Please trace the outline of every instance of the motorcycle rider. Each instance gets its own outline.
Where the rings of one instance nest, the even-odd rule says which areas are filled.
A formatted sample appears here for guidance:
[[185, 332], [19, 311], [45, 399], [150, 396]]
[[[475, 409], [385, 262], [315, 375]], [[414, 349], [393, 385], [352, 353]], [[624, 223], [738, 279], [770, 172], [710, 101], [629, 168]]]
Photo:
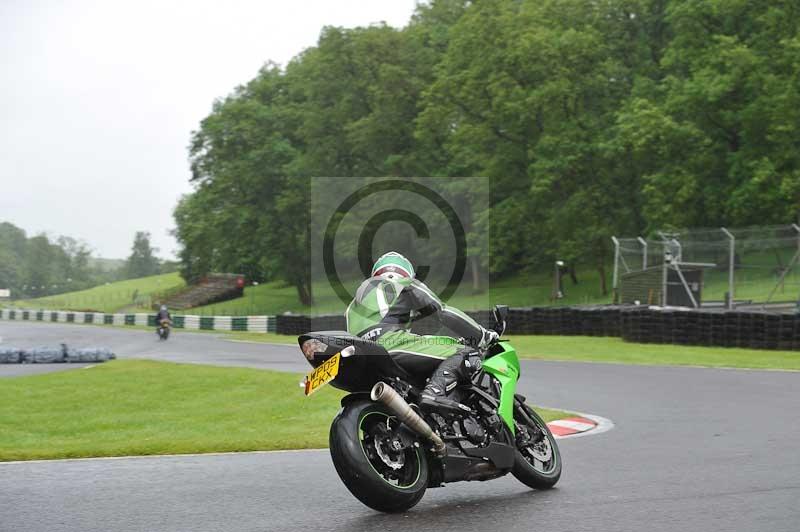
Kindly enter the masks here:
[[172, 321], [171, 316], [166, 305], [161, 305], [160, 309], [156, 316], [156, 321], [155, 319], [157, 325], [161, 325], [165, 319], [171, 326]]
[[[482, 367], [479, 350], [498, 339], [498, 333], [484, 328], [460, 310], [447, 306], [423, 283], [415, 278], [414, 268], [409, 260], [399, 253], [392, 251], [381, 256], [374, 264], [370, 277], [361, 284], [345, 313], [349, 333], [380, 343], [400, 366], [414, 373], [432, 373], [421, 397], [420, 407], [429, 410], [443, 409], [459, 411], [459, 403], [446, 397], [457, 385], [468, 381], [472, 373]], [[424, 336], [411, 333], [409, 329], [414, 322], [429, 315], [437, 318], [441, 325], [458, 335], [459, 339], [447, 336]]]

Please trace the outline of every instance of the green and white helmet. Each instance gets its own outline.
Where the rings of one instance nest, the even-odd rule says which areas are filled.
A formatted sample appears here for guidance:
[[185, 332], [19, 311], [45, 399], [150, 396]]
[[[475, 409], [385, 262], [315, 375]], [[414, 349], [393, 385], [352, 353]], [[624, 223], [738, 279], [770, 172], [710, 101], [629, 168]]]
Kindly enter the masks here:
[[391, 251], [378, 258], [372, 269], [371, 275], [374, 277], [378, 276], [389, 280], [393, 280], [401, 277], [413, 279], [415, 275], [413, 266], [409, 260], [399, 253]]

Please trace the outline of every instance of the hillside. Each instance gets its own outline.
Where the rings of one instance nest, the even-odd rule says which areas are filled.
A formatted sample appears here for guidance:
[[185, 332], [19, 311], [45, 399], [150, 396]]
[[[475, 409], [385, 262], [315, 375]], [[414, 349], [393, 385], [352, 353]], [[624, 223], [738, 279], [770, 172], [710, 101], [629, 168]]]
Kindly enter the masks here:
[[[243, 297], [222, 303], [193, 308], [186, 312], [203, 315], [272, 315], [286, 312], [320, 314], [341, 312], [346, 308], [326, 282], [315, 283], [314, 287], [315, 307], [305, 307], [299, 304], [295, 288], [279, 282], [275, 282], [254, 286], [247, 286]], [[499, 303], [517, 307], [553, 304], [550, 300], [552, 286], [552, 274], [534, 274], [517, 276], [492, 283], [490, 289], [482, 293], [472, 294], [467, 290], [455, 294], [447, 303], [465, 310], [483, 310]], [[611, 295], [604, 296], [600, 293], [597, 273], [589, 270], [579, 274], [579, 285], [573, 285], [567, 278], [564, 284], [565, 298], [558, 301], [559, 305], [594, 303], [611, 303]], [[348, 287], [351, 291], [357, 283], [352, 282]]]
[[[15, 307], [67, 310], [92, 310], [106, 312], [149, 310], [153, 295], [165, 291], [174, 291], [186, 285], [176, 272], [108, 284], [90, 289], [30, 300], [13, 301]], [[245, 287], [243, 297], [224, 302], [187, 309], [184, 313], [204, 315], [274, 315], [286, 312], [314, 314], [341, 313], [345, 307], [326, 282], [314, 284], [315, 307], [305, 307], [299, 303], [295, 288], [280, 281]], [[447, 303], [465, 310], [486, 309], [497, 303], [518, 307], [551, 305], [552, 274], [519, 275], [492, 283], [490, 289], [474, 295], [468, 290], [456, 293]], [[565, 297], [554, 304], [562, 305], [611, 303], [611, 295], [605, 296], [600, 294], [597, 272], [587, 270], [579, 273], [579, 284], [574, 286], [568, 278], [564, 280]], [[775, 285], [775, 275], [759, 272], [739, 272], [737, 280], [737, 300], [764, 301], [769, 292]], [[706, 273], [703, 301], [722, 300], [727, 289], [727, 273], [711, 271]], [[783, 289], [777, 292], [773, 300], [795, 300], [800, 279], [791, 275]], [[355, 280], [347, 286], [350, 291], [356, 284]]]
[[110, 272], [118, 270], [124, 267], [126, 263], [126, 259], [114, 259], [98, 257], [90, 257], [88, 260], [89, 267], [97, 269], [103, 272]]
[[[566, 277], [563, 282], [565, 297], [555, 303], [551, 301], [552, 273], [522, 274], [493, 282], [487, 291], [474, 295], [468, 290], [457, 292], [447, 303], [463, 310], [481, 310], [490, 308], [495, 304], [505, 304], [515, 307], [611, 303], [611, 294], [604, 296], [600, 293], [598, 274], [592, 270], [578, 270], [579, 284], [575, 285]], [[246, 286], [243, 297], [221, 303], [192, 308], [187, 313], [205, 315], [275, 315], [286, 312], [314, 314], [341, 313], [345, 307], [326, 282], [314, 283], [315, 307], [304, 307], [298, 301], [296, 288], [280, 282], [271, 282], [256, 286]], [[764, 302], [778, 279], [773, 272], [761, 269], [737, 271], [736, 301], [749, 300]], [[704, 301], [722, 301], [728, 288], [726, 271], [707, 271], [702, 295]], [[800, 280], [797, 275], [787, 277], [785, 286], [773, 296], [773, 301], [788, 301], [797, 299]], [[611, 268], [608, 268], [608, 290], [611, 290]], [[352, 291], [357, 283], [347, 284], [348, 289]]]
[[149, 309], [152, 295], [169, 290], [173, 290], [185, 286], [184, 282], [177, 272], [127, 280], [98, 286], [90, 289], [60, 294], [53, 296], [27, 300], [20, 300], [13, 302], [14, 306], [35, 309], [39, 308], [65, 310], [90, 310], [102, 312], [114, 312], [125, 310]]

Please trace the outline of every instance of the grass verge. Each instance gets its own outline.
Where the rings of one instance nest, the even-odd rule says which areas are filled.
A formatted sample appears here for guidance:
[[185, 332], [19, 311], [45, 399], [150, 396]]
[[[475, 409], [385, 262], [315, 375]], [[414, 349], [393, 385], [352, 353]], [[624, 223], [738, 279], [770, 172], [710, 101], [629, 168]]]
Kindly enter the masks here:
[[64, 310], [90, 310], [111, 313], [121, 309], [145, 306], [140, 311], [148, 312], [147, 304], [150, 295], [186, 285], [177, 272], [164, 274], [116, 282], [91, 288], [86, 290], [64, 293], [35, 299], [14, 301], [14, 306], [18, 308]]
[[651, 365], [694, 366], [763, 369], [783, 369], [800, 370], [800, 352], [735, 348], [690, 346], [663, 344], [642, 344], [625, 342], [619, 337], [543, 336], [510, 336], [510, 340], [522, 358], [535, 359]]
[[[724, 367], [756, 369], [779, 369], [800, 370], [800, 352], [717, 347], [688, 346], [665, 344], [642, 344], [626, 342], [619, 338], [609, 337], [556, 336], [536, 335], [521, 335], [508, 337], [521, 358], [531, 359], [649, 365]], [[287, 335], [248, 333], [226, 333], [225, 338], [270, 343], [296, 345], [296, 337]]]
[[[0, 381], [0, 435], [0, 461], [63, 458], [314, 448], [327, 447], [329, 425], [339, 407], [340, 391], [328, 386], [307, 399], [298, 385], [299, 377], [294, 374], [260, 370], [132, 360], [120, 360], [84, 369]], [[547, 421], [566, 416], [565, 412], [537, 409]]]
[[[231, 315], [275, 315], [290, 311], [303, 314], [341, 313], [344, 306], [329, 283], [325, 281], [313, 283], [315, 305], [311, 307], [301, 305], [298, 300], [296, 288], [281, 282], [271, 282], [245, 287], [243, 297], [186, 310], [191, 314], [226, 316]], [[501, 303], [516, 307], [536, 305], [551, 305], [552, 272], [534, 274], [522, 274], [492, 282], [486, 291], [474, 293], [467, 287], [461, 285], [447, 304], [463, 310], [481, 310], [490, 309], [494, 303]], [[581, 273], [581, 282], [577, 285], [565, 284], [565, 298], [558, 301], [558, 305], [594, 303], [610, 303], [611, 296], [601, 294], [598, 274], [590, 269]], [[343, 281], [347, 289], [353, 293], [363, 279]]]
[[[522, 359], [530, 359], [648, 365], [719, 367], [754, 369], [800, 370], [800, 351], [763, 350], [740, 348], [689, 346], [666, 344], [642, 344], [626, 342], [615, 337], [552, 336], [542, 335], [517, 335], [508, 337]], [[297, 346], [297, 336], [266, 333], [231, 331], [216, 331], [175, 329], [172, 334], [211, 334], [229, 340]], [[122, 328], [126, 330], [140, 330], [152, 332], [153, 327], [135, 326], [85, 325]]]

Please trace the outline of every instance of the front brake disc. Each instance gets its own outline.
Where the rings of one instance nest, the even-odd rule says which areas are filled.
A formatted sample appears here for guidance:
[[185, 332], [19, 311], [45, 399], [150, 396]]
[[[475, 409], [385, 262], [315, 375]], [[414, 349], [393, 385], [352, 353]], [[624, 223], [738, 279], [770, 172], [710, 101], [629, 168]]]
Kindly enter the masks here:
[[543, 439], [536, 443], [528, 447], [533, 457], [541, 462], [545, 463], [550, 461], [553, 455], [551, 446], [549, 441], [547, 438], [543, 438]]

